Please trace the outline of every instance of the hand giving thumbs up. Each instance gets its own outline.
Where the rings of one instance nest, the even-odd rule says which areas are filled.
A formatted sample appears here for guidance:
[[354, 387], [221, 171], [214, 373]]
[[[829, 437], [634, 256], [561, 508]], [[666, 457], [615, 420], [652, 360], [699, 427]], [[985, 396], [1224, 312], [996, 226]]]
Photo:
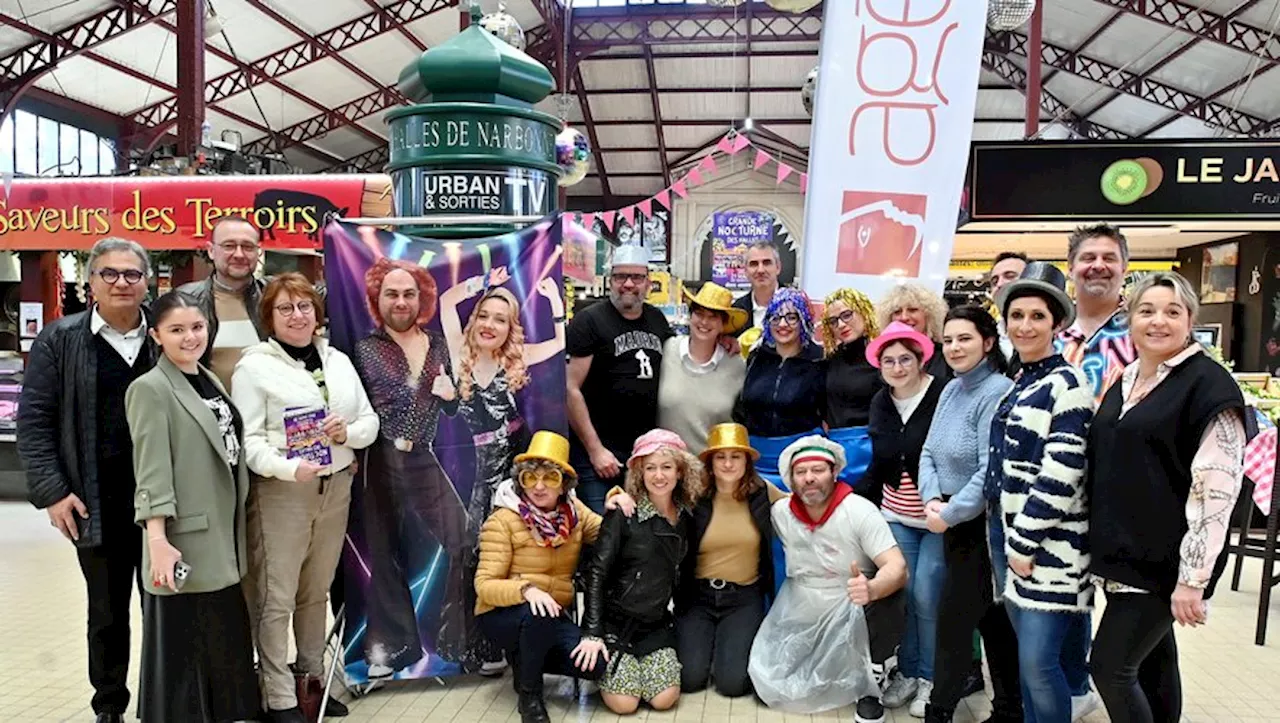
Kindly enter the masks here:
[[437, 397], [446, 402], [453, 401], [456, 397], [456, 388], [444, 365], [442, 364], [437, 375], [433, 381], [432, 392]]
[[847, 590], [850, 601], [855, 605], [864, 606], [871, 602], [869, 580], [861, 571], [857, 562], [855, 560], [851, 565], [851, 570], [852, 576], [847, 584]]

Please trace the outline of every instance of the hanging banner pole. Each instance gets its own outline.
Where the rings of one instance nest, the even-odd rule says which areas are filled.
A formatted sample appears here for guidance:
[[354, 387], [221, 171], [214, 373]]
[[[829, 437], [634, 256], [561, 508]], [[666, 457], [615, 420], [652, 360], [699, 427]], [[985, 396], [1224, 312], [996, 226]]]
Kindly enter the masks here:
[[803, 287], [816, 299], [840, 287], [854, 287], [877, 299], [898, 282], [917, 281], [941, 294], [947, 274], [972, 131], [987, 10], [987, 0], [944, 0], [927, 4], [885, 0], [855, 0], [825, 5], [801, 266]]

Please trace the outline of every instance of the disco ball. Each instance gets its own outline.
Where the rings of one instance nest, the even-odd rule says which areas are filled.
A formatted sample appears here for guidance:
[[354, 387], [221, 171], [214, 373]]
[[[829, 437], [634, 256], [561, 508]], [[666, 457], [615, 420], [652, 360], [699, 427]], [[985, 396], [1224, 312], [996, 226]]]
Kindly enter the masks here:
[[565, 128], [556, 136], [556, 161], [562, 172], [559, 184], [562, 187], [572, 186], [582, 181], [586, 176], [589, 170], [590, 148], [587, 138], [578, 130], [571, 128]]
[[766, 4], [775, 10], [782, 12], [798, 13], [805, 12], [815, 7], [821, 3], [821, 0], [765, 0]]
[[746, 0], [707, 0], [707, 4], [712, 6], [727, 7], [742, 5]]
[[1037, 0], [989, 0], [987, 27], [997, 31], [1004, 31], [1017, 29], [1028, 22], [1035, 10]]
[[819, 69], [816, 65], [807, 75], [801, 89], [801, 97], [802, 103], [807, 113], [812, 117]]
[[480, 21], [481, 27], [509, 45], [523, 52], [526, 47], [526, 39], [523, 29], [515, 18], [506, 12], [505, 4], [500, 3], [497, 12], [483, 16]]

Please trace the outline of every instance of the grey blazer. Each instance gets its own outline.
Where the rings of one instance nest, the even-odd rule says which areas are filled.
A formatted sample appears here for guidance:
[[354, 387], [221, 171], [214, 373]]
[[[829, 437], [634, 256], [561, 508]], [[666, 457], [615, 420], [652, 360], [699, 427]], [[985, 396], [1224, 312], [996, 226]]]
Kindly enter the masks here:
[[[181, 371], [162, 354], [156, 366], [133, 382], [126, 391], [126, 412], [132, 439], [136, 481], [135, 520], [145, 527], [147, 519], [165, 517], [168, 541], [179, 550], [192, 571], [183, 588], [184, 593], [214, 592], [239, 583], [247, 572], [245, 505], [250, 485], [242, 447], [235, 475], [227, 462], [225, 446], [215, 416]], [[154, 586], [150, 578], [149, 546], [144, 534], [142, 567], [145, 590], [156, 595], [174, 594], [168, 589]], [[203, 366], [199, 370], [220, 390], [226, 392], [215, 376]]]

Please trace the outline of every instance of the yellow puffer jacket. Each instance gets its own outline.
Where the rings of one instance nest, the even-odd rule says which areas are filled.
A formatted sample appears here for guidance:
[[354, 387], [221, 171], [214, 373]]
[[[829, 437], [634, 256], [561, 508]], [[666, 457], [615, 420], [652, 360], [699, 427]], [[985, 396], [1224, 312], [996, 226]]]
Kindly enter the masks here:
[[602, 518], [575, 498], [578, 523], [567, 540], [561, 546], [548, 548], [538, 545], [519, 514], [508, 508], [498, 508], [485, 522], [480, 533], [480, 558], [474, 583], [477, 594], [476, 616], [500, 607], [514, 606], [526, 603], [520, 591], [529, 582], [550, 594], [562, 606], [568, 606], [574, 597], [573, 579], [583, 544], [593, 544], [598, 537]]

